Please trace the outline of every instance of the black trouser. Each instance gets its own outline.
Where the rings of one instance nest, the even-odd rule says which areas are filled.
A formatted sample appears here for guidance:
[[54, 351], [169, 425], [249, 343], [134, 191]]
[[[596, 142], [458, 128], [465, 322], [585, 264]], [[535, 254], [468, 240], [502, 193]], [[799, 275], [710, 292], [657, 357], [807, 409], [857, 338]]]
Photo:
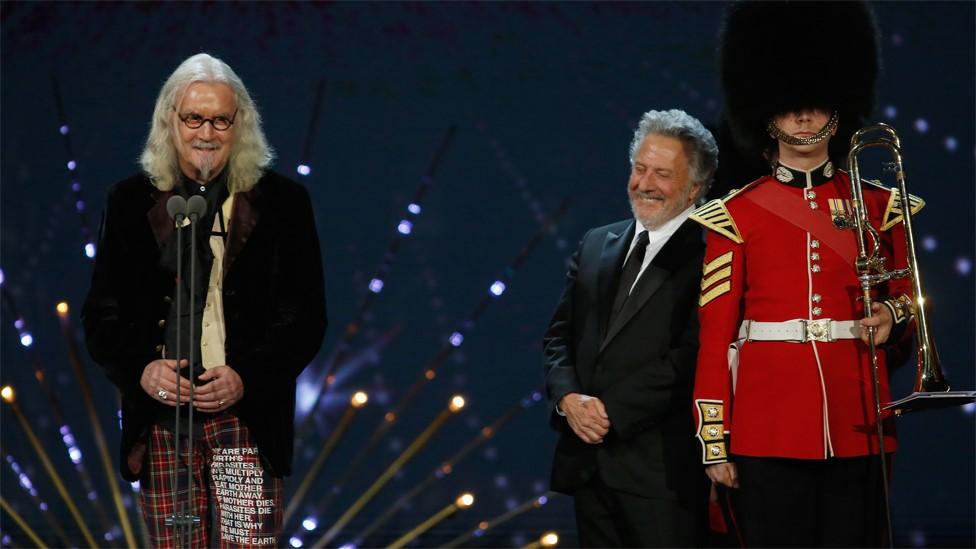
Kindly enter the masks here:
[[612, 489], [604, 484], [597, 475], [573, 495], [580, 547], [690, 547], [701, 546], [706, 528], [706, 501], [703, 496], [700, 505], [692, 505], [672, 498], [664, 499], [644, 497]]
[[746, 547], [877, 547], [883, 545], [885, 521], [881, 467], [877, 456], [808, 460], [733, 456], [741, 488], [732, 491], [733, 512]]

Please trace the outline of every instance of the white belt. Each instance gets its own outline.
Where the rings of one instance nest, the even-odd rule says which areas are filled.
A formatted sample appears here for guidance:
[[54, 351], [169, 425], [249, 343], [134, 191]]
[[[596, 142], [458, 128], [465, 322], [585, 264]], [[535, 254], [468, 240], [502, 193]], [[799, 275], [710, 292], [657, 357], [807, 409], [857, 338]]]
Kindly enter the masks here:
[[745, 320], [739, 328], [739, 338], [748, 341], [783, 341], [804, 343], [810, 341], [828, 342], [840, 339], [859, 339], [861, 334], [861, 327], [859, 321], [852, 320], [838, 321], [830, 319], [822, 319], [810, 320], [799, 319], [781, 322], [764, 322], [749, 320]]

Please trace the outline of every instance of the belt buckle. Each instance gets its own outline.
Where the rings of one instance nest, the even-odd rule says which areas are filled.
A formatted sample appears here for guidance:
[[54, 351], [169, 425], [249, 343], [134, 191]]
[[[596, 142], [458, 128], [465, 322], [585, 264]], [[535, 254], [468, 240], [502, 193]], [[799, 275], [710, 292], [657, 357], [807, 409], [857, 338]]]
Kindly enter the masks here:
[[804, 328], [805, 341], [812, 341], [829, 342], [833, 341], [831, 337], [830, 328], [831, 319], [818, 319], [814, 320], [803, 320]]

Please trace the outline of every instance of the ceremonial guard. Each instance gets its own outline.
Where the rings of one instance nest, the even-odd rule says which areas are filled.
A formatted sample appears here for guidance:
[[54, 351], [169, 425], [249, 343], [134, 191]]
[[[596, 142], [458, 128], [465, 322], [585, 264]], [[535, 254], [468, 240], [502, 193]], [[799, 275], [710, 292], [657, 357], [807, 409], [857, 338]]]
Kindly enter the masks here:
[[[877, 287], [872, 319], [864, 319], [855, 262], [858, 250], [852, 215], [852, 192], [849, 175], [843, 170], [850, 135], [871, 112], [877, 65], [872, 16], [864, 4], [743, 3], [729, 8], [723, 31], [722, 72], [727, 118], [741, 151], [766, 157], [771, 173], [697, 209], [691, 217], [708, 229], [699, 307], [700, 341], [693, 406], [705, 469], [713, 482], [732, 488], [733, 510], [747, 546], [870, 546], [879, 543], [884, 526], [883, 482], [876, 454], [879, 450], [866, 327], [872, 326], [881, 349], [909, 339], [911, 282], [903, 278]], [[862, 193], [871, 224], [878, 228], [887, 269], [906, 266], [905, 238], [897, 190], [868, 184]], [[881, 400], [890, 401], [885, 351], [879, 350]], [[787, 30], [799, 39], [788, 47], [770, 44], [768, 37]], [[896, 450], [893, 421], [885, 421], [885, 452]], [[913, 214], [923, 202], [912, 197]], [[830, 40], [815, 39], [830, 31]], [[770, 81], [768, 68], [778, 75]]]

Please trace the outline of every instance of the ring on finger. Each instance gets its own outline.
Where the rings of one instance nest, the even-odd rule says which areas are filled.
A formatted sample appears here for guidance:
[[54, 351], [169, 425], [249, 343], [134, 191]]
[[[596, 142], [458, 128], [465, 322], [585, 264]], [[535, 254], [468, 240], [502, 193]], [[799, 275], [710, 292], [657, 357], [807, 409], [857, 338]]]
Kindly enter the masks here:
[[224, 406], [225, 402], [224, 400], [219, 400], [218, 405], [219, 406]]
[[164, 390], [160, 388], [157, 393], [158, 397], [162, 400], [167, 400], [168, 396], [167, 392]]

